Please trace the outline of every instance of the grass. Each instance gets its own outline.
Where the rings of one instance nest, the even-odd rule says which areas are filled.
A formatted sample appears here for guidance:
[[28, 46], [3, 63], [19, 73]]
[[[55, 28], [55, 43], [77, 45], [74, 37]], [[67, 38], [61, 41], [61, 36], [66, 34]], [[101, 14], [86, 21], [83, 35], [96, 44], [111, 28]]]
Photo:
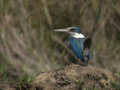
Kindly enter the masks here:
[[20, 77], [18, 77], [17, 82], [20, 83], [30, 84], [34, 78], [33, 77], [26, 74]]

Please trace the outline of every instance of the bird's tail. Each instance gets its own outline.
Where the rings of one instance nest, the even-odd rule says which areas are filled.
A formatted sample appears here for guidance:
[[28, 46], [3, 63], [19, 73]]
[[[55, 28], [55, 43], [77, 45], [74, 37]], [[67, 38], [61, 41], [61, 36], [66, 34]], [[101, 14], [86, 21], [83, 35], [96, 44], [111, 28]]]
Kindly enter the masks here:
[[84, 50], [86, 48], [90, 49], [91, 45], [91, 38], [86, 38], [84, 42]]

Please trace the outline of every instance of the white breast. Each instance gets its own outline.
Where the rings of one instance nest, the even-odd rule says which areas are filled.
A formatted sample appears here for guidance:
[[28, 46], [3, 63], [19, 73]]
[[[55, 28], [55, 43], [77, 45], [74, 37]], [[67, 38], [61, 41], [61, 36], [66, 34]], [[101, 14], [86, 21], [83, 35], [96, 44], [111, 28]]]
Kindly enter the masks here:
[[79, 33], [71, 33], [71, 36], [75, 38], [85, 38], [85, 36], [83, 34]]

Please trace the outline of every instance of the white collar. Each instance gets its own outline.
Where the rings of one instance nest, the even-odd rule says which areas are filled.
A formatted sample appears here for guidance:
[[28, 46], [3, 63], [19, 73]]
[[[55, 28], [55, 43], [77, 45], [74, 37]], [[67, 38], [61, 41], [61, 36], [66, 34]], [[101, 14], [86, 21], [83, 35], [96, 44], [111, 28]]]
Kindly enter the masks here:
[[83, 34], [79, 33], [72, 32], [71, 35], [72, 37], [77, 38], [85, 38], [85, 36]]

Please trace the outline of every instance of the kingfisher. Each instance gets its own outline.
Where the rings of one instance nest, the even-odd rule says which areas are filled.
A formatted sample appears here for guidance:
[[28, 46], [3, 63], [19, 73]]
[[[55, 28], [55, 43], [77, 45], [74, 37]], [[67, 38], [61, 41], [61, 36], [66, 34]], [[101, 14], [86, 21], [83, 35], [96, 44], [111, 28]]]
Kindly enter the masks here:
[[88, 63], [90, 59], [91, 54], [90, 54], [91, 40], [90, 38], [84, 37], [86, 36], [82, 34], [80, 28], [78, 27], [73, 26], [71, 27], [70, 27], [62, 29], [56, 29], [53, 31], [60, 32], [65, 32], [69, 34], [69, 43], [72, 50], [72, 51], [76, 57], [77, 58], [77, 62], [82, 65], [88, 65]]

